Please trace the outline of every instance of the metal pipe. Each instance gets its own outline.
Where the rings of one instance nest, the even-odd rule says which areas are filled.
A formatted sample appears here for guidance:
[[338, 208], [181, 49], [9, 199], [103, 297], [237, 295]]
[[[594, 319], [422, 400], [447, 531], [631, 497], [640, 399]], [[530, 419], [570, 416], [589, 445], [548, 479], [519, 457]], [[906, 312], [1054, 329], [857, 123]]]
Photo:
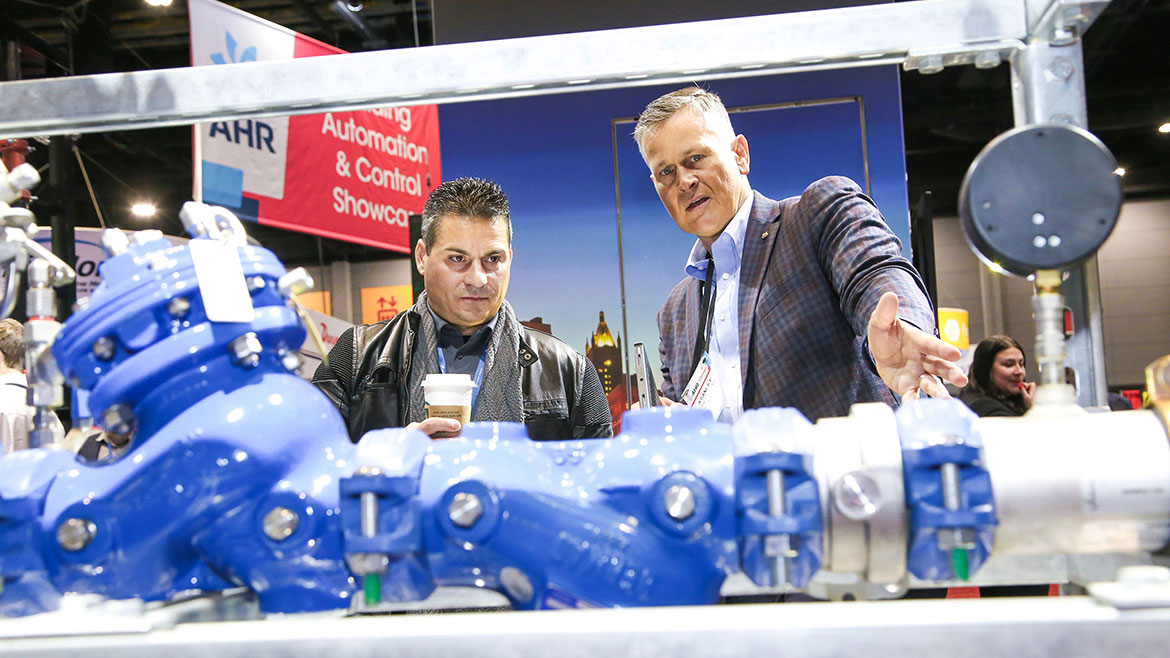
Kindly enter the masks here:
[[1045, 386], [1064, 384], [1065, 345], [1064, 326], [1064, 299], [1059, 290], [1061, 276], [1059, 272], [1037, 272], [1035, 293], [1032, 302], [1035, 316], [1036, 332], [1036, 356], [1040, 371], [1041, 384]]
[[[773, 587], [780, 587], [787, 584], [787, 561], [790, 550], [790, 540], [787, 534], [768, 536], [765, 540], [766, 544], [765, 553], [769, 556]], [[766, 479], [769, 515], [775, 518], [784, 517], [786, 509], [784, 475], [782, 471], [775, 469], [767, 472]]]
[[1170, 447], [1165, 429], [1153, 411], [1089, 413], [1071, 404], [1037, 409], [1021, 418], [983, 418], [976, 425], [984, 440], [985, 463], [991, 476], [999, 521], [992, 554], [1032, 555], [1119, 552], [1133, 553], [1160, 550], [1170, 538]]
[[10, 317], [14, 309], [17, 302], [19, 287], [21, 276], [21, 270], [15, 258], [8, 264], [5, 290], [3, 300], [0, 300], [0, 319]]

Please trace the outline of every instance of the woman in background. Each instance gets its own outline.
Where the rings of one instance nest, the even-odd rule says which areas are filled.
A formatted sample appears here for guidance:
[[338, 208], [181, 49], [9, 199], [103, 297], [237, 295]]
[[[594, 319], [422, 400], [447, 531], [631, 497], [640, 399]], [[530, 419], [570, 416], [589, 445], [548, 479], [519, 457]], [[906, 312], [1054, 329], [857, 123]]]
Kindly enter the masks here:
[[969, 381], [959, 394], [959, 398], [981, 417], [998, 416], [1021, 416], [1031, 407], [1036, 384], [1024, 381], [1026, 361], [1022, 348], [1016, 340], [1007, 335], [993, 335], [980, 342], [975, 350], [969, 374]]

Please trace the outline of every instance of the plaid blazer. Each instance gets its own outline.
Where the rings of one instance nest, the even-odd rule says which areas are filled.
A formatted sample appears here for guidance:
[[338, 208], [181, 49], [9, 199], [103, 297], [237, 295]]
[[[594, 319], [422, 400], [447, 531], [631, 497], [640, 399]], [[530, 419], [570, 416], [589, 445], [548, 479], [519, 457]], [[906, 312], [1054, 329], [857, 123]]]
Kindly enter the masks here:
[[[937, 333], [934, 312], [920, 276], [901, 254], [901, 244], [870, 199], [847, 177], [828, 177], [811, 184], [802, 195], [777, 202], [755, 193], [745, 236], [740, 277], [738, 320], [744, 409], [775, 406], [795, 407], [811, 420], [847, 415], [852, 403], [882, 401], [896, 407], [900, 402], [876, 374], [866, 344], [868, 319], [884, 291], [893, 291], [899, 296], [899, 317], [928, 333]], [[700, 281], [688, 276], [674, 287], [658, 315], [664, 394], [675, 401], [690, 376], [699, 323]]]

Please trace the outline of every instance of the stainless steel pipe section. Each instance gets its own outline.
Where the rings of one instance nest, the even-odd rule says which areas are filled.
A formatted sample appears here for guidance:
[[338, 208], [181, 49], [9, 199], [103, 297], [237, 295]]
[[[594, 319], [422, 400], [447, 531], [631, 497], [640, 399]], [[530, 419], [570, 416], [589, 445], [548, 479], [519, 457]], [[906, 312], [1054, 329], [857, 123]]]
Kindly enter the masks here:
[[1044, 405], [1019, 418], [985, 418], [976, 424], [983, 437], [986, 468], [990, 473], [999, 520], [993, 553], [998, 555], [1148, 552], [1162, 548], [1170, 538], [1170, 446], [1166, 430], [1153, 411], [1089, 413], [1074, 405]]
[[[1158, 550], [1170, 541], [1170, 437], [1153, 411], [1090, 413], [1074, 404], [1038, 404], [1025, 417], [979, 419], [975, 424], [982, 438], [984, 464], [990, 473], [999, 523], [992, 556], [1051, 556], [1099, 553], [1146, 553]], [[814, 468], [821, 496], [825, 523], [823, 565], [808, 589], [816, 596], [838, 599], [843, 592], [862, 598], [882, 598], [904, 586], [909, 517], [903, 487], [901, 448], [892, 410], [881, 404], [855, 405], [847, 418], [821, 419], [814, 428]], [[874, 490], [866, 495], [878, 506], [873, 514], [859, 514], [839, 499], [843, 477], [868, 478]]]

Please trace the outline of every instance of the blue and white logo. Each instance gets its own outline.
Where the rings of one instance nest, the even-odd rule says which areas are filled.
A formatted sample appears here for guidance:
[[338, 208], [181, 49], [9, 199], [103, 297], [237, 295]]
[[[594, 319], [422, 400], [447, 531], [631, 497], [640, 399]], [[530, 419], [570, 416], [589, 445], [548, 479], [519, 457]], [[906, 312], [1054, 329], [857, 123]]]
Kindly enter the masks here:
[[236, 59], [236, 54], [237, 42], [230, 31], [225, 31], [225, 43], [227, 51], [227, 60], [221, 52], [212, 53], [210, 57], [213, 63], [218, 65], [228, 63], [232, 63], [253, 62], [257, 61], [257, 51], [255, 46], [249, 46], [240, 53], [239, 59]]

